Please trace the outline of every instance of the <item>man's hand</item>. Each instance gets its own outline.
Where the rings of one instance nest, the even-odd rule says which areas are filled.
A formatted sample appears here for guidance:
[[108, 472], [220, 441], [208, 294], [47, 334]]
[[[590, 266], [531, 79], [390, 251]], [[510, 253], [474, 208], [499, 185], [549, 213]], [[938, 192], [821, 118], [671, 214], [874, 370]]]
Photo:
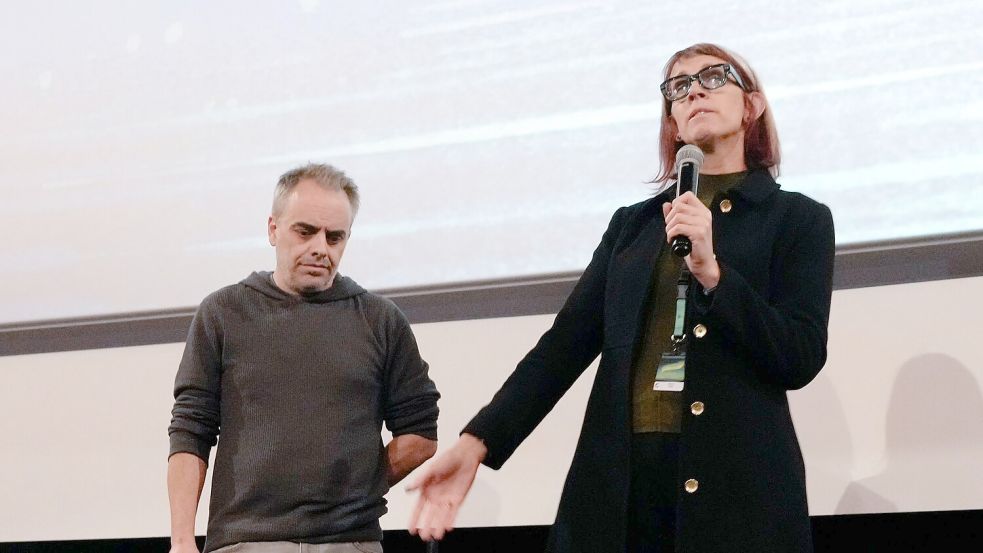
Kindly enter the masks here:
[[686, 192], [670, 203], [663, 203], [663, 211], [666, 222], [667, 243], [671, 243], [676, 236], [684, 236], [690, 239], [692, 246], [692, 252], [684, 258], [691, 273], [705, 289], [711, 289], [717, 286], [720, 278], [720, 267], [714, 256], [712, 230], [712, 213], [692, 192]]
[[449, 450], [436, 458], [412, 484], [408, 487], [408, 491], [419, 490], [420, 494], [408, 525], [409, 533], [418, 535], [425, 541], [442, 539], [447, 532], [453, 529], [457, 513], [472, 485], [479, 465], [487, 453], [487, 448], [481, 440], [469, 434], [463, 434], [455, 445]]

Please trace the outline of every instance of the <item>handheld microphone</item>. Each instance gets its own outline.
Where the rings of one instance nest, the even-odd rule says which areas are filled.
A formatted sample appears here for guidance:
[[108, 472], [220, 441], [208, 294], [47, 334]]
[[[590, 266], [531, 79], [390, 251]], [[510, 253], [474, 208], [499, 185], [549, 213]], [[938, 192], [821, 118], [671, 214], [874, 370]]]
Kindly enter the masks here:
[[[676, 153], [675, 170], [677, 176], [676, 187], [676, 198], [688, 191], [697, 194], [698, 188], [699, 172], [704, 160], [704, 155], [700, 148], [694, 145], [685, 145]], [[684, 257], [690, 254], [692, 250], [691, 240], [685, 236], [680, 235], [673, 238], [671, 245], [671, 250], [677, 257]]]

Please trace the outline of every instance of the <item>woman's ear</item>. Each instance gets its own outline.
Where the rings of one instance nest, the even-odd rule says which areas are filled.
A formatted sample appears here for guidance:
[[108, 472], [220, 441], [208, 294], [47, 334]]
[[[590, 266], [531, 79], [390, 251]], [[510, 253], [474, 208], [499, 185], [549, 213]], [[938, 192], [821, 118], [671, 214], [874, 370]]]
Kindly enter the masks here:
[[673, 117], [672, 118], [671, 114], [668, 120], [672, 134], [672, 135], [676, 142], [682, 142], [682, 139], [679, 133], [679, 130]]
[[763, 113], [766, 107], [765, 99], [762, 93], [758, 91], [754, 91], [747, 94], [748, 101], [746, 104], [744, 123], [747, 124], [758, 119]]

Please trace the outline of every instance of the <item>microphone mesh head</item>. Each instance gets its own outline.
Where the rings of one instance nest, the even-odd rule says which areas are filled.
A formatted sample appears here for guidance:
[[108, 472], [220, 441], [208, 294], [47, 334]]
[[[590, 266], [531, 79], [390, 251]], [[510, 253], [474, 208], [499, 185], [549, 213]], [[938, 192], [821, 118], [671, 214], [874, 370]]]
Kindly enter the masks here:
[[697, 173], [701, 169], [704, 159], [704, 155], [701, 149], [694, 145], [687, 144], [677, 151], [675, 163], [675, 170], [678, 175], [681, 164], [688, 162], [693, 163]]

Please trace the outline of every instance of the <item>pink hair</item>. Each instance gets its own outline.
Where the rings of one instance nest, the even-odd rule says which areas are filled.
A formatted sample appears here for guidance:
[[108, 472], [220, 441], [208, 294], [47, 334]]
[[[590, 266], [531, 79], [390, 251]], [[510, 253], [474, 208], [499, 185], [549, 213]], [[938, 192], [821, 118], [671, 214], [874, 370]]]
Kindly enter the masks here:
[[[753, 111], [749, 93], [759, 92], [764, 101], [764, 109], [759, 117], [745, 123], [745, 162], [748, 169], [768, 169], [773, 177], [777, 177], [779, 173], [780, 157], [780, 144], [771, 110], [757, 76], [742, 58], [715, 44], [699, 43], [679, 51], [672, 55], [664, 67], [664, 78], [668, 78], [673, 66], [681, 59], [701, 55], [707, 55], [716, 57], [730, 64], [745, 85], [745, 106], [749, 111]], [[671, 102], [665, 100], [661, 121], [660, 142], [660, 170], [653, 182], [663, 183], [675, 178], [674, 168], [676, 152], [685, 144], [677, 139], [677, 127], [671, 116]]]

